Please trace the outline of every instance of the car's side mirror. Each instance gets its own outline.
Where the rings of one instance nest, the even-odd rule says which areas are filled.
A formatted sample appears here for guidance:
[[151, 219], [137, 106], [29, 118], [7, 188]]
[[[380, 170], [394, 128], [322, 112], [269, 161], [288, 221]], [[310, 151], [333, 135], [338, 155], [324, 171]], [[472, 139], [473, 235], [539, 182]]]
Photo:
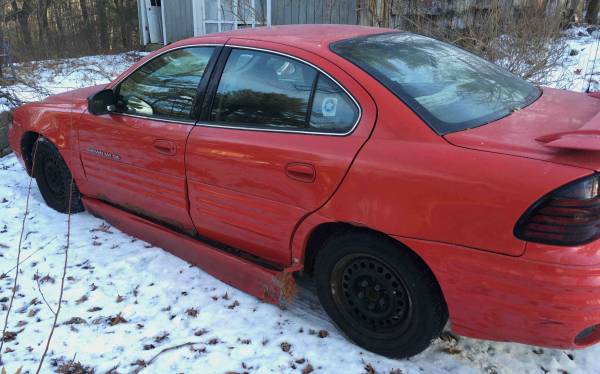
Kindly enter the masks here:
[[111, 89], [105, 89], [92, 95], [88, 99], [88, 111], [95, 115], [100, 115], [107, 114], [116, 110], [116, 99], [114, 93]]

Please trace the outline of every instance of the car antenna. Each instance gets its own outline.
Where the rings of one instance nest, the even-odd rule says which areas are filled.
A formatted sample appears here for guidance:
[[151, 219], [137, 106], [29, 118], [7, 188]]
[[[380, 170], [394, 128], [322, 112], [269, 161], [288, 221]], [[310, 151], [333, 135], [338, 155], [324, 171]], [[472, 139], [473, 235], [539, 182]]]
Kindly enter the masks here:
[[599, 32], [597, 36], [596, 49], [591, 72], [589, 77], [588, 84], [587, 88], [585, 92], [588, 93], [590, 92], [590, 89], [593, 77], [595, 67], [598, 54], [598, 50], [600, 47], [600, 34]]

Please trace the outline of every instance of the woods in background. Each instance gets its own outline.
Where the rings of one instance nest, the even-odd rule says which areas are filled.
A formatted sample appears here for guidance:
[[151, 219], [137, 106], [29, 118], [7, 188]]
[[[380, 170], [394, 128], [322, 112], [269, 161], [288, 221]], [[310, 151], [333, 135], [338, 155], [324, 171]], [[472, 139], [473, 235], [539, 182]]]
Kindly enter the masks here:
[[137, 4], [136, 0], [0, 0], [0, 43], [8, 44], [14, 61], [18, 61], [79, 56], [110, 53], [135, 49], [139, 46]]

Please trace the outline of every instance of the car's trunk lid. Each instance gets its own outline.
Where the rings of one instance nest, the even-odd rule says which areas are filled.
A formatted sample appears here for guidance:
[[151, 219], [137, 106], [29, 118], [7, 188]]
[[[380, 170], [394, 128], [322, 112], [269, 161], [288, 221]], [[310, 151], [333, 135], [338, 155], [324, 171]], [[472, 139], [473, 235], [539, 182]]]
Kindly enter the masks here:
[[586, 168], [600, 171], [600, 99], [583, 93], [544, 88], [542, 96], [535, 102], [529, 106], [501, 119], [479, 127], [446, 135], [445, 138], [452, 144], [463, 147], [536, 159]]

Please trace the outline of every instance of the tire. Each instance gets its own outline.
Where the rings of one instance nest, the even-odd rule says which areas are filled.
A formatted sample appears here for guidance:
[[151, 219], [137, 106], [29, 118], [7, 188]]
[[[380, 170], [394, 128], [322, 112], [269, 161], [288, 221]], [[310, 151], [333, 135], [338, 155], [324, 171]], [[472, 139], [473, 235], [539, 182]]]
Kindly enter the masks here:
[[[67, 213], [69, 204], [69, 188], [71, 184], [71, 173], [62, 157], [54, 145], [45, 138], [39, 137], [33, 149], [33, 173], [42, 196], [47, 205], [52, 208], [61, 213]], [[84, 210], [79, 191], [73, 180], [72, 186], [71, 201], [71, 213], [77, 213]]]
[[434, 338], [440, 335], [448, 319], [448, 313], [444, 298], [438, 284], [430, 270], [418, 256], [403, 246], [382, 235], [360, 232], [351, 232], [337, 236], [326, 242], [317, 255], [315, 267], [315, 278], [318, 296], [322, 305], [339, 329], [360, 347], [375, 353], [394, 358], [403, 358], [415, 355], [426, 349]]

